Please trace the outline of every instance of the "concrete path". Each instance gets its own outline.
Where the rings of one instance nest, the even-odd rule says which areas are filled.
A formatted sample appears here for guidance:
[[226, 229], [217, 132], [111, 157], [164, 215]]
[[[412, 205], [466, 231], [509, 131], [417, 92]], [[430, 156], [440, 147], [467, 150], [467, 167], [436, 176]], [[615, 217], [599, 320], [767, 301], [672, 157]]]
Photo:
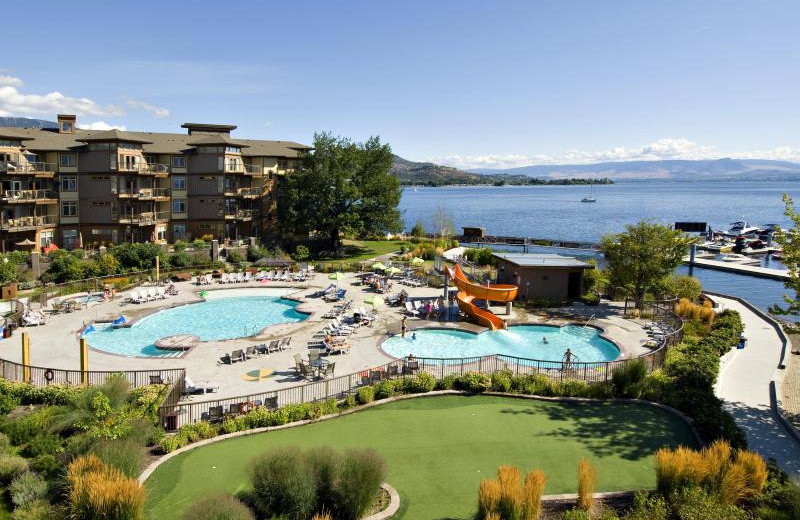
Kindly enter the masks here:
[[716, 394], [725, 401], [725, 407], [733, 416], [737, 423], [746, 433], [750, 448], [766, 458], [773, 457], [786, 472], [795, 477], [800, 477], [800, 447], [772, 414], [770, 406], [769, 383], [779, 363], [782, 341], [773, 328], [758, 315], [736, 300], [713, 296], [714, 300], [718, 302], [723, 310], [730, 309], [740, 312], [745, 326], [745, 334], [748, 340], [746, 349], [734, 350], [723, 358]]

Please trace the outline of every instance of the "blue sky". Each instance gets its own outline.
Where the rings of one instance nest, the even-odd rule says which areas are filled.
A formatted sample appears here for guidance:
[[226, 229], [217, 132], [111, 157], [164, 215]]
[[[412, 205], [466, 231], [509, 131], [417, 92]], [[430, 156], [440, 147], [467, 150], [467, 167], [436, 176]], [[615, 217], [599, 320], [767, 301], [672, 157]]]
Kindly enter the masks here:
[[796, 28], [800, 5], [797, 1], [588, 1], [490, 2], [450, 1], [354, 2], [140, 2], [16, 2], [4, 7], [4, 51], [0, 64], [0, 114], [50, 118], [56, 109], [76, 111], [82, 124], [123, 126], [130, 130], [177, 131], [185, 121], [238, 124], [237, 136], [309, 142], [315, 131], [328, 130], [360, 140], [377, 133], [405, 158], [434, 160], [461, 167], [499, 167], [541, 163], [731, 156], [800, 159], [797, 123], [800, 112], [800, 32]]

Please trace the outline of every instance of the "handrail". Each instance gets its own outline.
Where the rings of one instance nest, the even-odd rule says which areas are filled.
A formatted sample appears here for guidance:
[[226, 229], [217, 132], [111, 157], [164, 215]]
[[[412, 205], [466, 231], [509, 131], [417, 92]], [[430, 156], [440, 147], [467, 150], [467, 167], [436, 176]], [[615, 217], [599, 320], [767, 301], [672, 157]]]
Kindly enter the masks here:
[[35, 162], [20, 163], [13, 161], [0, 161], [0, 170], [10, 174], [21, 173], [55, 173], [57, 167], [55, 163]]
[[35, 189], [31, 190], [5, 190], [3, 193], [3, 198], [12, 202], [15, 201], [37, 200], [48, 199], [56, 199], [57, 197], [54, 190], [46, 189]]
[[14, 218], [4, 218], [0, 219], [0, 229], [10, 229], [33, 228], [37, 227], [57, 224], [59, 218], [55, 215], [43, 215], [39, 216], [30, 216]]
[[142, 224], [153, 223], [158, 221], [169, 220], [170, 216], [170, 212], [166, 211], [161, 212], [144, 212], [137, 214], [120, 215], [118, 219], [120, 223]]

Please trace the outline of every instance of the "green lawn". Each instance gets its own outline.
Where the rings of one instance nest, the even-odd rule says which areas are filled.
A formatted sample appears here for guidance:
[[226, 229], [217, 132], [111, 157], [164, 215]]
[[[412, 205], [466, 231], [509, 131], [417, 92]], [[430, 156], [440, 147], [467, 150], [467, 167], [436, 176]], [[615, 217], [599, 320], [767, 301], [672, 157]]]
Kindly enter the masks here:
[[599, 471], [599, 491], [607, 491], [654, 487], [655, 479], [651, 455], [661, 445], [697, 447], [688, 426], [680, 419], [655, 407], [616, 403], [569, 404], [488, 396], [441, 396], [400, 401], [321, 423], [219, 442], [178, 456], [163, 464], [146, 482], [148, 497], [147, 508], [151, 518], [178, 519], [189, 504], [216, 491], [239, 492], [248, 489], [247, 467], [249, 459], [270, 447], [283, 445], [373, 448], [386, 459], [389, 470], [388, 482], [400, 492], [402, 507], [398, 517], [409, 520], [467, 518], [473, 514], [480, 480], [494, 475], [497, 465], [514, 464], [526, 469], [541, 468], [547, 473], [546, 494], [575, 492], [578, 461], [582, 456], [596, 463]]
[[378, 256], [399, 251], [402, 245], [411, 246], [409, 242], [396, 240], [388, 241], [343, 240], [344, 255], [342, 257], [332, 258], [323, 257], [319, 260], [350, 261], [359, 261], [368, 260]]

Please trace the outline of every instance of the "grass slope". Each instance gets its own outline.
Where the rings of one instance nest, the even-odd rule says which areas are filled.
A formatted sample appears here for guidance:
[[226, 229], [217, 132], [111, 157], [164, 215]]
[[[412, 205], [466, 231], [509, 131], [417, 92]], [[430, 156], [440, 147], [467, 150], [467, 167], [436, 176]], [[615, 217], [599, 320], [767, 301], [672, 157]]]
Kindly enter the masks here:
[[168, 519], [179, 518], [189, 504], [215, 491], [240, 492], [248, 489], [247, 462], [257, 454], [274, 446], [286, 445], [309, 446], [328, 445], [340, 448], [373, 448], [386, 459], [389, 470], [388, 482], [400, 492], [402, 507], [398, 517], [409, 520], [468, 518], [474, 511], [480, 479], [492, 476], [500, 464], [515, 464], [525, 469], [542, 468], [547, 474], [546, 494], [575, 492], [578, 461], [583, 456], [597, 464], [599, 472], [599, 490], [607, 491], [654, 487], [655, 479], [651, 455], [660, 445], [697, 447], [687, 424], [672, 414], [649, 406], [615, 403], [569, 404], [488, 396], [441, 396], [400, 401], [321, 423], [224, 441], [179, 455], [163, 464], [146, 482], [148, 496], [147, 509], [151, 518]]
[[343, 254], [335, 258], [321, 256], [318, 260], [349, 261], [359, 261], [368, 260], [382, 255], [399, 251], [402, 245], [411, 246], [410, 242], [396, 240], [386, 241], [352, 240], [343, 240], [342, 244], [343, 248]]

